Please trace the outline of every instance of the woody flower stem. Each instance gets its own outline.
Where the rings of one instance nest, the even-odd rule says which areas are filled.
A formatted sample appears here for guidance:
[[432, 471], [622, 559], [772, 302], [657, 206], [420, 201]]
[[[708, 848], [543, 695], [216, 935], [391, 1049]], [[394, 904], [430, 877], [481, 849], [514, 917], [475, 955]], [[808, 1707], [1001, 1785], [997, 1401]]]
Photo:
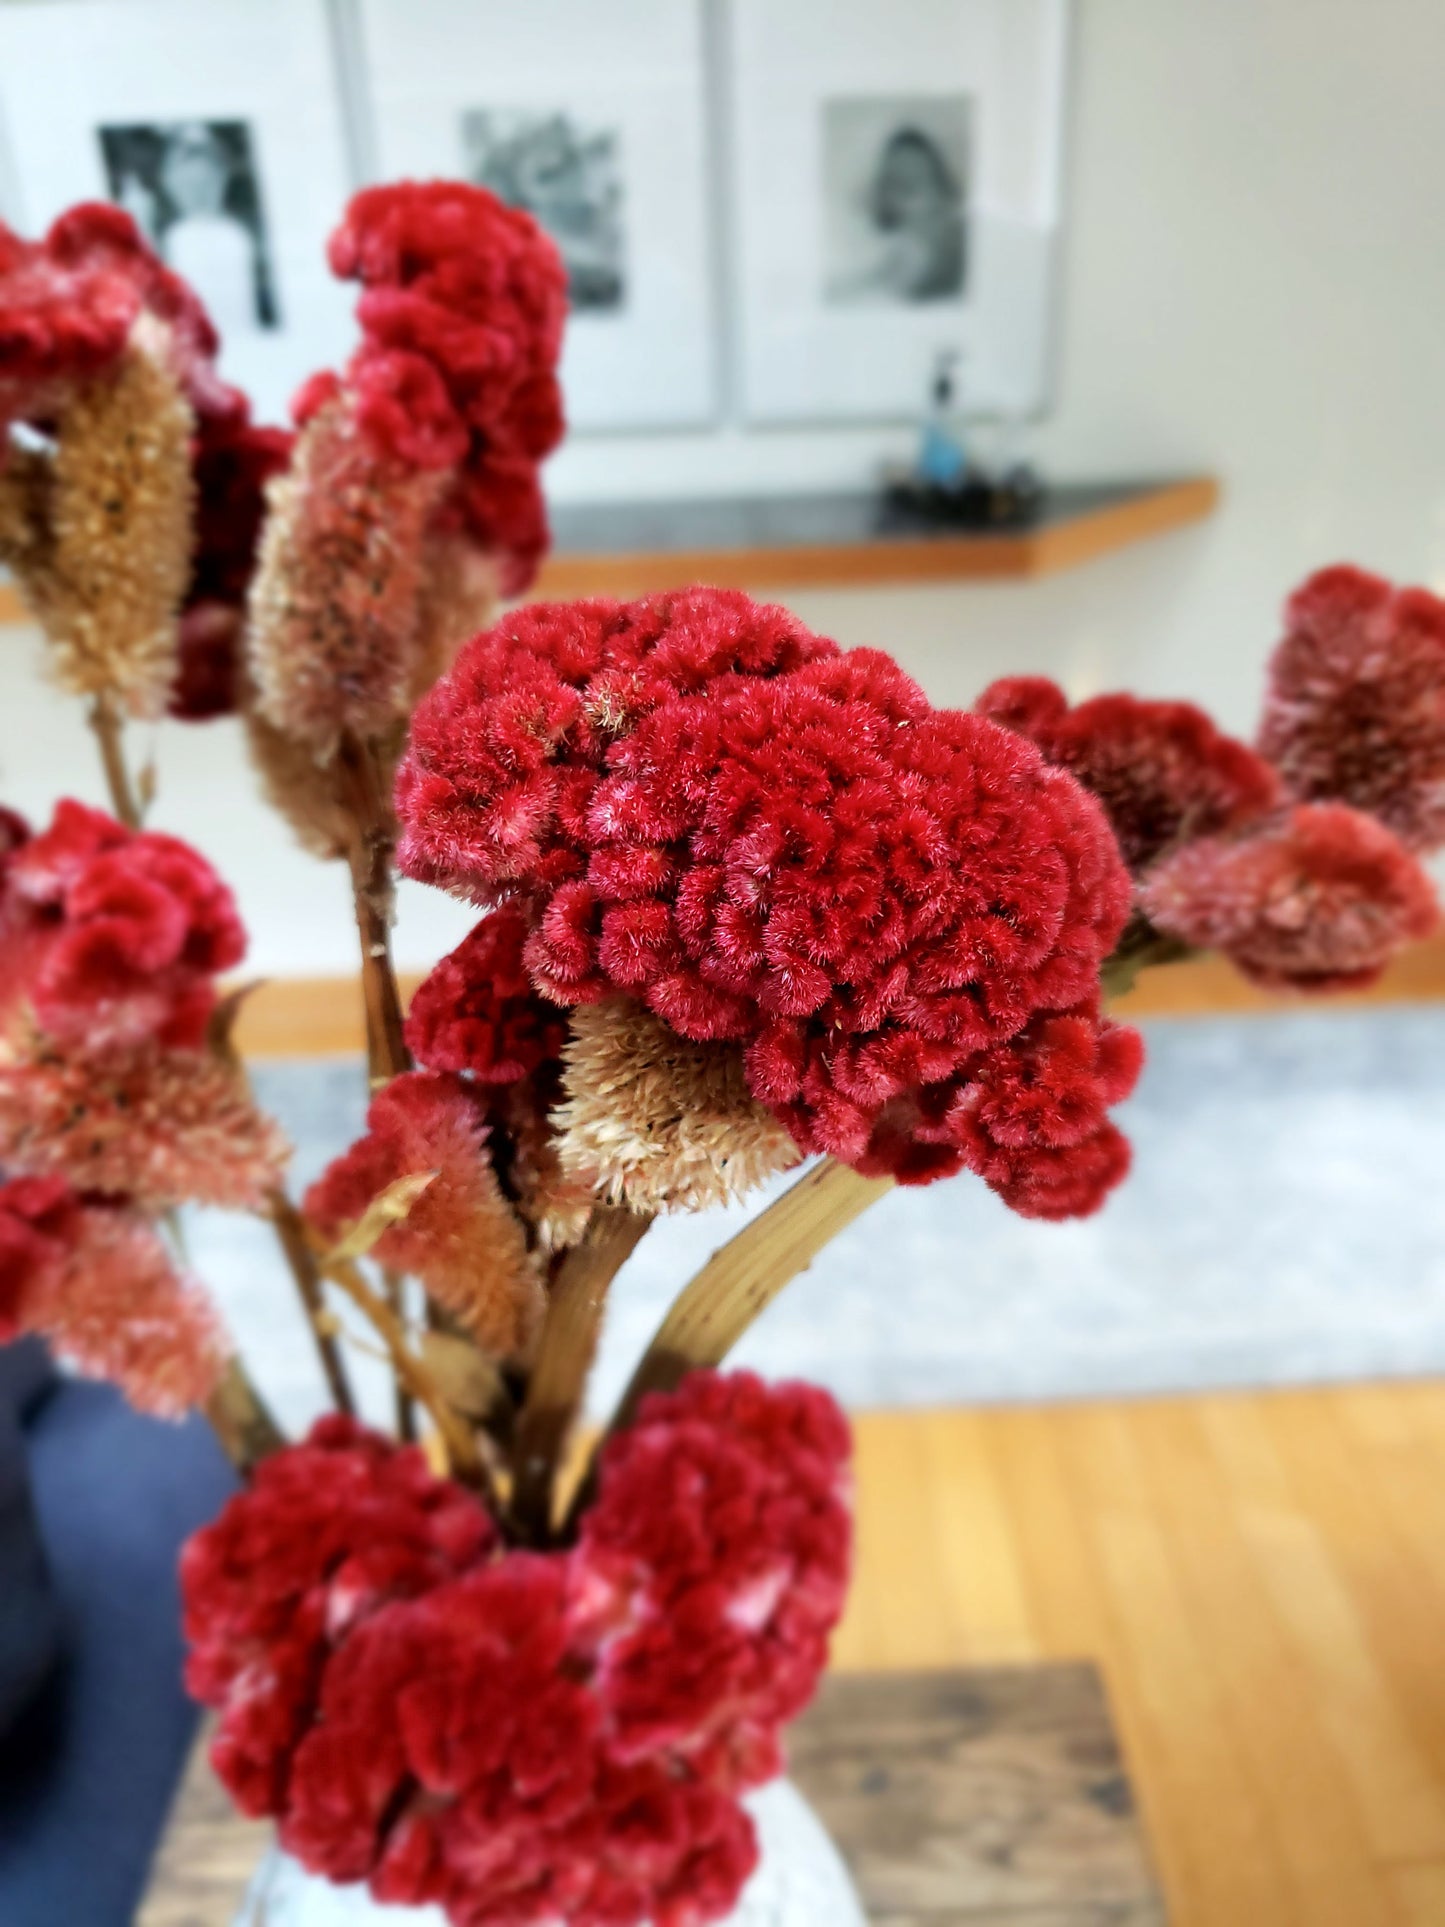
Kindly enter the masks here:
[[301, 1215], [285, 1190], [278, 1185], [268, 1197], [268, 1211], [306, 1312], [326, 1382], [337, 1410], [353, 1416], [356, 1409], [354, 1397], [334, 1331], [328, 1326], [319, 1268], [309, 1243]]
[[518, 1422], [514, 1453], [513, 1515], [521, 1533], [533, 1543], [545, 1543], [551, 1531], [554, 1493], [560, 1456], [580, 1405], [595, 1351], [608, 1290], [617, 1272], [652, 1224], [651, 1216], [615, 1206], [599, 1205], [593, 1209], [581, 1241], [566, 1253], [553, 1284], [540, 1339], [537, 1360]]
[[122, 744], [122, 723], [109, 696], [102, 694], [95, 697], [88, 712], [89, 724], [97, 739], [108, 789], [116, 817], [130, 829], [137, 830], [142, 827], [142, 812], [125, 762]]

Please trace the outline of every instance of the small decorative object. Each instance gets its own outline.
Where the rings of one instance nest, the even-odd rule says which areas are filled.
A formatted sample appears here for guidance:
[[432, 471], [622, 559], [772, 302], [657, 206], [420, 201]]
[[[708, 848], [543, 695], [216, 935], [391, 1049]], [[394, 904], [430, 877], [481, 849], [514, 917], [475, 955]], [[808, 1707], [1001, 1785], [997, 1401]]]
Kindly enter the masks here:
[[499, 0], [356, 0], [365, 57], [361, 67], [380, 176], [459, 174], [535, 216], [559, 248], [567, 268], [571, 316], [563, 366], [571, 427], [582, 432], [708, 426], [717, 414], [717, 307], [713, 282], [715, 234], [702, 0], [615, 0], [604, 8], [583, 0], [551, 0], [540, 8], [519, 8]]
[[[55, 677], [87, 705], [112, 808], [63, 799], [44, 828], [0, 816], [0, 1336], [32, 1331], [160, 1417], [205, 1409], [244, 1483], [182, 1559], [189, 1686], [214, 1713], [213, 1765], [243, 1811], [274, 1820], [279, 1848], [252, 1892], [251, 1926], [394, 1918], [469, 1927], [792, 1927], [859, 1918], [842, 1874], [777, 1781], [786, 1727], [814, 1693], [844, 1599], [850, 1555], [848, 1426], [825, 1391], [720, 1369], [751, 1320], [849, 1222], [890, 1188], [974, 1173], [1023, 1216], [1056, 1220], [1096, 1211], [1129, 1167], [1112, 1112], [1139, 1075], [1141, 1042], [1104, 1004], [1139, 968], [1212, 945], [1259, 982], [1319, 991], [1366, 982], [1436, 917], [1420, 853], [1445, 840], [1445, 603], [1345, 568], [1315, 576], [1290, 601], [1258, 749], [1229, 739], [1194, 707], [1111, 695], [1077, 706], [1037, 678], [994, 684], [973, 712], [939, 711], [886, 654], [844, 649], [731, 590], [521, 607], [492, 622], [497, 594], [521, 595], [548, 540], [537, 466], [559, 438], [565, 263], [532, 219], [470, 184], [373, 187], [353, 199], [329, 244], [331, 269], [361, 287], [353, 350], [302, 388], [289, 430], [262, 428], [216, 370], [217, 337], [200, 301], [116, 206], [76, 206], [37, 241], [0, 228], [0, 546], [48, 638]], [[131, 722], [242, 712], [265, 788], [311, 850], [348, 866], [360, 940], [372, 1096], [363, 1134], [296, 1200], [280, 1132], [255, 1104], [232, 1042], [245, 935], [227, 886], [186, 842], [146, 826], [156, 772], [133, 767]], [[185, 1259], [172, 1214], [194, 1200], [265, 1215], [308, 1314], [333, 1409], [297, 1441], [283, 1438]], [[602, 1435], [584, 1449], [573, 1435], [611, 1282], [658, 1215], [733, 1198], [809, 1158], [815, 1161], [681, 1290]], [[394, 863], [477, 906], [480, 921], [402, 1009], [388, 949]], [[393, 1434], [357, 1417], [337, 1304], [361, 1318], [395, 1378]]]
[[913, 469], [890, 473], [885, 477], [884, 520], [888, 527], [924, 522], [977, 528], [1025, 526], [1036, 518], [1045, 492], [1029, 466], [1016, 462], [996, 473], [969, 456], [958, 419], [954, 371], [955, 355], [941, 355], [934, 375], [916, 463]]
[[729, 168], [737, 242], [740, 381], [747, 419], [758, 425], [846, 419], [910, 419], [941, 354], [958, 357], [972, 408], [1016, 418], [1039, 412], [1049, 388], [1053, 263], [1059, 226], [1068, 0], [907, 0], [888, 10], [860, 0], [797, 0], [785, 9], [762, 0], [734, 0], [728, 11]]

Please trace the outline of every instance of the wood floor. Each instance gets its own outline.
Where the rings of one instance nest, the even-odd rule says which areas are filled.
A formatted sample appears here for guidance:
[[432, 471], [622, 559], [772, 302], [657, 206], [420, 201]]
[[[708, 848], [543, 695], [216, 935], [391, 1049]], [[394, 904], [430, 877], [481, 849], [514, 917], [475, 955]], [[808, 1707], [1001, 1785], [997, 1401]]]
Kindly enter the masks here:
[[1087, 1656], [1102, 1664], [1176, 1927], [1445, 1927], [1445, 1383], [1023, 1408], [864, 1414], [858, 1420], [859, 1568], [849, 1613], [834, 1649], [838, 1667], [891, 1667]]

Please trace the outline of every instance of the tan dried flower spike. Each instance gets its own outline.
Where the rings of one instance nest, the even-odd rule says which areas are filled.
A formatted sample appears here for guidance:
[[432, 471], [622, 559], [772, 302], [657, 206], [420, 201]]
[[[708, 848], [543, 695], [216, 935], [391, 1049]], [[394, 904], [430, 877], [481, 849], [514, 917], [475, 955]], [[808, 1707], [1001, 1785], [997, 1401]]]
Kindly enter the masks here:
[[616, 999], [572, 1010], [570, 1038], [563, 1052], [565, 1100], [555, 1113], [562, 1170], [588, 1178], [603, 1197], [641, 1211], [697, 1210], [732, 1200], [799, 1160], [798, 1148], [781, 1124], [749, 1094], [739, 1051], [731, 1045], [686, 1041], [635, 1001]]

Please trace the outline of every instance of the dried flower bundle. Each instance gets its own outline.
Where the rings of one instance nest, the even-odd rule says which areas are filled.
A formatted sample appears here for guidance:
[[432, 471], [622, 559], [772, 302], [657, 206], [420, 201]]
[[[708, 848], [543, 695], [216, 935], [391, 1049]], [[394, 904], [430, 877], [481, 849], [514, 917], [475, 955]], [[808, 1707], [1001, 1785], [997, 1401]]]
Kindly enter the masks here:
[[[559, 437], [563, 265], [537, 226], [478, 189], [433, 181], [356, 196], [330, 244], [333, 270], [360, 283], [356, 350], [297, 397], [295, 431], [262, 427], [215, 372], [216, 337], [200, 305], [115, 209], [76, 208], [33, 244], [0, 227], [0, 546], [29, 594], [63, 681], [89, 702], [115, 815], [65, 800], [42, 834], [0, 810], [0, 1337], [31, 1330], [162, 1417], [202, 1404], [249, 1484], [184, 1557], [191, 1690], [218, 1711], [217, 1769], [244, 1811], [269, 1816], [306, 1867], [399, 1903], [440, 1904], [456, 1927], [701, 1927], [733, 1907], [757, 1850], [739, 1795], [780, 1769], [782, 1730], [817, 1685], [849, 1562], [847, 1426], [825, 1393], [715, 1371], [751, 1318], [886, 1188], [974, 1172], [1020, 1214], [1057, 1220], [1096, 1211], [1129, 1168], [1113, 1112], [1140, 1075], [1141, 1039], [1105, 1014], [1104, 995], [1145, 964], [1211, 946], [1267, 987], [1332, 991], [1367, 982], [1437, 914], [1417, 853], [1445, 840], [1445, 604], [1344, 568], [1321, 572], [1290, 600], [1257, 749], [1226, 736], [1194, 706], [1111, 694], [1074, 706], [1043, 678], [995, 683], [971, 713], [938, 710], [886, 655], [840, 649], [783, 610], [719, 589], [521, 608], [485, 629], [497, 596], [525, 588], [548, 539], [537, 466]], [[311, 849], [351, 866], [373, 1088], [364, 1132], [293, 1205], [280, 1135], [250, 1097], [220, 982], [246, 947], [231, 892], [188, 844], [146, 828], [121, 724], [165, 709], [193, 721], [241, 708], [266, 791]], [[336, 1413], [288, 1445], [169, 1245], [169, 1212], [198, 1201], [267, 1216], [298, 1289]], [[672, 1306], [591, 1460], [561, 1477], [612, 1280], [657, 1213], [724, 1202], [814, 1153], [822, 1158], [716, 1255]], [[397, 828], [405, 868], [486, 912], [403, 1009], [388, 952]], [[402, 1438], [427, 1423], [445, 1474], [356, 1419], [335, 1306], [346, 1298], [392, 1366]]]

